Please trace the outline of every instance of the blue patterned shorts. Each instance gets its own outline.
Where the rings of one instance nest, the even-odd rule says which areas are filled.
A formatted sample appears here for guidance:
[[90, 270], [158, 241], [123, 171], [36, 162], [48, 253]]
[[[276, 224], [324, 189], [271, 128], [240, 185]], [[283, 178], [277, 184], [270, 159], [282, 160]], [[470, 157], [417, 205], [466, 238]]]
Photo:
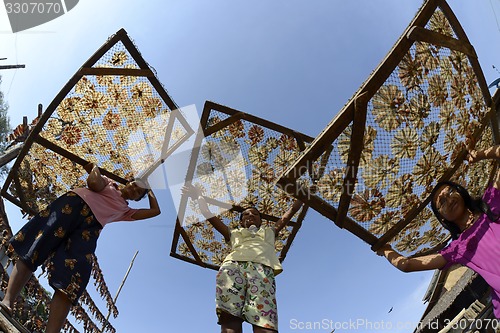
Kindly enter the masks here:
[[22, 227], [10, 241], [10, 245], [24, 263], [34, 272], [42, 263], [46, 266], [49, 283], [52, 287], [66, 294], [74, 305], [85, 289], [89, 281], [92, 268], [92, 260], [102, 226], [97, 220], [85, 202], [75, 192], [68, 192], [54, 201], [45, 209], [41, 211]]

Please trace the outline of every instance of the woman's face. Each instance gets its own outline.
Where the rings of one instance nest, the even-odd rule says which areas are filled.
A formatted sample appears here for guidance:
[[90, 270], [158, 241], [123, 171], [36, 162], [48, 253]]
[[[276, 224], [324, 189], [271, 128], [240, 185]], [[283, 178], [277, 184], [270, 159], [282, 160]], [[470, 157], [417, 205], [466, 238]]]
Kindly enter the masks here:
[[247, 228], [251, 226], [252, 225], [254, 225], [259, 228], [261, 226], [262, 222], [258, 210], [254, 208], [249, 208], [245, 210], [244, 210], [241, 215], [241, 219], [240, 223], [242, 227]]
[[127, 200], [139, 200], [144, 194], [146, 190], [138, 185], [136, 181], [132, 181], [132, 182], [127, 183], [123, 189], [122, 190], [122, 196]]
[[435, 195], [434, 199], [436, 207], [438, 211], [446, 220], [451, 221], [455, 221], [462, 217], [467, 211], [464, 201], [462, 197], [458, 191], [453, 187], [449, 185], [442, 185], [438, 190]]

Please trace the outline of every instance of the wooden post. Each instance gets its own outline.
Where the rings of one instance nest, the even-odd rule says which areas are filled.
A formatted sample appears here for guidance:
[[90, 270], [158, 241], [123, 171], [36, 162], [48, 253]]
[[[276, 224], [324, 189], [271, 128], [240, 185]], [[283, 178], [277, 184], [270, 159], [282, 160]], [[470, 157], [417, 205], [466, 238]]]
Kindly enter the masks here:
[[9, 149], [1, 156], [0, 157], [0, 167], [4, 166], [5, 165], [14, 159], [18, 156], [21, 150], [23, 145], [18, 144], [18, 145]]
[[0, 312], [0, 332], [9, 333], [30, 333], [29, 331], [16, 320], [7, 316], [2, 312]]

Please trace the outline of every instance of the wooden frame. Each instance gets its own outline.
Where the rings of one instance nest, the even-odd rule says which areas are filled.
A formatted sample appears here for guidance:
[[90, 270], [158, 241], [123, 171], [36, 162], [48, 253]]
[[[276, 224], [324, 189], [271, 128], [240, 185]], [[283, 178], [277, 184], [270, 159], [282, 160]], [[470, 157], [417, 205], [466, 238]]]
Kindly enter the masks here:
[[[45, 134], [48, 121], [57, 111], [63, 101], [74, 93], [75, 87], [78, 83], [90, 76], [101, 77], [111, 76], [116, 78], [121, 77], [130, 77], [145, 78], [145, 82], [151, 86], [152, 91], [157, 93], [170, 115], [163, 139], [164, 144], [159, 158], [154, 161], [139, 175], [133, 175], [139, 177], [146, 177], [173, 152], [194, 133], [184, 116], [179, 112], [178, 107], [166, 91], [128, 36], [125, 30], [121, 29], [114, 35], [93, 55], [83, 65], [61, 90], [50, 104], [42, 115], [26, 140], [24, 145], [2, 188], [2, 195], [31, 215], [37, 214], [37, 210], [30, 206], [26, 197], [26, 191], [21, 184], [18, 171], [25, 158], [30, 155], [30, 149], [36, 144], [63, 157], [68, 159], [73, 163], [83, 166], [89, 162], [62, 144], [60, 138], [54, 139]], [[131, 60], [140, 68], [117, 68], [99, 67], [99, 60], [117, 45], [123, 45], [122, 49], [129, 53]], [[126, 183], [126, 179], [112, 170], [100, 169], [103, 174], [120, 183]], [[174, 125], [178, 126], [184, 131], [183, 135], [174, 142], [171, 138]], [[15, 190], [16, 194], [9, 193], [11, 185]]]
[[[395, 135], [391, 133], [413, 125], [405, 111], [410, 110], [409, 96], [419, 89], [428, 93], [433, 80], [438, 81], [437, 76], [444, 77], [447, 69], [457, 78], [466, 76], [465, 71], [471, 69], [475, 76], [475, 86], [467, 80], [468, 94], [480, 92], [482, 99], [482, 108], [478, 111], [470, 106], [470, 120], [473, 131], [461, 137], [481, 142], [484, 131], [491, 130], [494, 140], [498, 143], [498, 124], [490, 120], [497, 113], [496, 109], [490, 109], [492, 101], [474, 49], [448, 4], [443, 0], [427, 0], [408, 27], [386, 57], [344, 107], [307, 149], [280, 177], [278, 184], [287, 189], [293, 189], [296, 182], [305, 166], [317, 161], [323, 153], [325, 146], [339, 146], [339, 136], [346, 134], [352, 128], [351, 143], [347, 157], [347, 171], [343, 178], [342, 192], [337, 209], [334, 202], [329, 202], [320, 195], [313, 196], [306, 201], [308, 205], [333, 221], [338, 226], [351, 232], [372, 246], [373, 251], [390, 242], [396, 243], [409, 234], [409, 224], [423, 212], [429, 202], [429, 184], [418, 185], [422, 188], [419, 193], [409, 192], [415, 202], [410, 209], [406, 207], [391, 207], [390, 212], [385, 203], [381, 203], [381, 210], [374, 213], [380, 220], [385, 212], [393, 213], [397, 216], [396, 210], [405, 210], [404, 215], [395, 223], [388, 221], [382, 235], [373, 233], [370, 228], [375, 218], [367, 222], [355, 219], [349, 212], [353, 209], [353, 192], [359, 202], [361, 195], [351, 188], [355, 181], [358, 189], [366, 186], [364, 176], [358, 170], [362, 153], [373, 154], [363, 145], [367, 138], [366, 130], [370, 125], [383, 135], [387, 134], [385, 141], [381, 139], [375, 149], [379, 157], [383, 155], [381, 151], [399, 165], [404, 158], [396, 158], [394, 154], [387, 153], [391, 148], [388, 144], [389, 139], [393, 145]], [[466, 154], [463, 141], [459, 142], [462, 148], [452, 152], [452, 157], [442, 156], [443, 164], [449, 164], [434, 181], [457, 177], [468, 178], [469, 174], [460, 169]], [[429, 126], [429, 121], [425, 117], [441, 117], [440, 112], [445, 106], [437, 103], [471, 103], [472, 96], [467, 94], [457, 102], [449, 96], [444, 100], [429, 102], [428, 115], [423, 116], [421, 126]], [[401, 102], [394, 97], [393, 104], [397, 104], [386, 114], [375, 114], [374, 109], [381, 98], [383, 89], [400, 92]], [[415, 70], [415, 76], [423, 82], [412, 86], [402, 85], [403, 69], [411, 69], [411, 65], [421, 68]], [[445, 62], [426, 67], [423, 63], [423, 52], [430, 52], [437, 58], [449, 61], [451, 69], [444, 67]], [[435, 247], [428, 244], [413, 244], [406, 253], [410, 255]], [[389, 124], [389, 128], [383, 128], [380, 124], [384, 121], [383, 117], [394, 117], [397, 125]], [[381, 201], [385, 199], [390, 191], [386, 188], [382, 191], [378, 186], [369, 190], [379, 193], [383, 191]], [[416, 133], [422, 137], [422, 128], [415, 125], [413, 129], [403, 134]], [[458, 119], [458, 113], [466, 110], [469, 106], [454, 107], [453, 113]], [[427, 95], [422, 100], [429, 101], [436, 96]], [[444, 86], [450, 94], [451, 89], [457, 89], [448, 85]], [[417, 148], [417, 154], [424, 155], [423, 149]], [[439, 133], [443, 138], [448, 128]], [[450, 126], [455, 131], [459, 125], [455, 124]], [[425, 229], [432, 229], [427, 221]], [[366, 202], [366, 209], [373, 208]], [[368, 122], [375, 118], [375, 124]], [[467, 78], [472, 77], [469, 70]], [[486, 185], [481, 181], [480, 187]], [[435, 245], [436, 238], [431, 243]], [[472, 111], [479, 113], [472, 115]]]
[[[61, 90], [41, 115], [30, 132], [2, 188], [2, 195], [30, 215], [35, 215], [43, 206], [71, 188], [81, 186], [86, 173], [81, 167], [90, 162], [98, 163], [102, 174], [120, 183], [128, 182], [123, 171], [126, 160], [117, 158], [128, 152], [119, 151], [129, 143], [124, 140], [126, 135], [130, 140], [134, 130], [150, 121], [160, 129], [156, 144], [162, 144], [155, 151], [155, 159], [146, 164], [134, 177], [147, 177], [184, 142], [191, 136], [194, 132], [186, 120], [129, 37], [122, 28], [91, 56]], [[92, 276], [96, 280], [98, 291], [115, 318], [119, 313], [110, 294], [96, 258], [94, 256]], [[104, 317], [86, 292], [82, 300], [100, 322], [104, 331], [115, 332], [114, 328]], [[99, 329], [82, 307], [75, 307], [72, 313], [89, 327]], [[92, 136], [96, 127], [107, 137], [113, 134], [108, 150], [102, 151], [96, 136]], [[70, 126], [76, 134], [87, 133], [79, 137], [65, 137], [70, 131], [65, 132]], [[51, 120], [61, 126], [58, 132], [51, 128]], [[142, 132], [145, 147], [151, 150], [150, 145]], [[95, 93], [98, 98], [83, 103]], [[113, 88], [124, 96], [115, 97]], [[121, 138], [127, 143], [116, 142]], [[68, 112], [68, 105], [62, 106], [67, 102], [71, 108]], [[73, 180], [69, 184], [64, 178]], [[74, 330], [71, 325], [65, 329]], [[29, 163], [41, 163], [37, 166]], [[109, 122], [105, 117], [109, 115]], [[91, 114], [97, 114], [94, 118]]]
[[[196, 179], [199, 175], [197, 170], [201, 164], [205, 163], [203, 157], [203, 142], [210, 144], [219, 140], [234, 140], [242, 150], [245, 162], [245, 169], [248, 175], [258, 168], [250, 162], [246, 149], [251, 146], [265, 146], [264, 140], [271, 142], [277, 137], [289, 137], [297, 152], [304, 150], [313, 139], [305, 135], [263, 119], [251, 115], [213, 102], [207, 101], [204, 106], [201, 122], [187, 172], [186, 183], [200, 183]], [[219, 255], [217, 260], [206, 257], [207, 251], [203, 251], [196, 245], [196, 241], [200, 239], [199, 235], [191, 232], [185, 222], [189, 217], [189, 210], [193, 203], [189, 198], [183, 195], [181, 199], [170, 253], [172, 257], [207, 268], [218, 269], [220, 264], [228, 249], [221, 239], [216, 237], [210, 241], [218, 245], [219, 251], [208, 253], [215, 256]], [[276, 243], [281, 242], [282, 247], [278, 248], [279, 260], [283, 261], [301, 225], [308, 207], [304, 206], [289, 223], [287, 230]], [[228, 212], [240, 212], [244, 209], [241, 204], [228, 202], [219, 198], [215, 198], [208, 194], [204, 196], [207, 202], [212, 208], [221, 209]], [[252, 145], [246, 144], [248, 128], [257, 128], [264, 133], [264, 139]], [[261, 210], [261, 217], [271, 223], [277, 220], [282, 216]], [[237, 224], [237, 215], [229, 219], [225, 213], [220, 213], [221, 219], [232, 228]], [[210, 231], [211, 227], [199, 213], [199, 217], [197, 225], [206, 231]], [[237, 139], [229, 133], [230, 126], [242, 126], [236, 133]], [[289, 206], [290, 201], [282, 204], [277, 211], [283, 213]], [[264, 183], [271, 185], [277, 179], [272, 179]], [[276, 187], [273, 191], [279, 191], [286, 194]], [[279, 147], [274, 150], [285, 151]], [[275, 157], [275, 153], [268, 153]], [[180, 249], [184, 246], [184, 253]], [[272, 160], [269, 165], [274, 165]], [[259, 193], [257, 197], [261, 198]]]

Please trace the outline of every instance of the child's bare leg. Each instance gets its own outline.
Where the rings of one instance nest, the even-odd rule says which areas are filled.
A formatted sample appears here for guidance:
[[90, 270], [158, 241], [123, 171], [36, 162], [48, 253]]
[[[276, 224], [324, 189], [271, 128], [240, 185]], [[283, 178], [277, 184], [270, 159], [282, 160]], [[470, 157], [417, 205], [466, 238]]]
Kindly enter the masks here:
[[20, 260], [17, 260], [15, 265], [10, 276], [7, 288], [6, 293], [2, 302], [5, 305], [11, 310], [17, 297], [20, 293], [22, 289], [30, 279], [32, 272], [25, 263]]
[[221, 325], [221, 333], [242, 333], [242, 324], [243, 320], [240, 318], [223, 311], [221, 311], [219, 321]]
[[61, 330], [71, 307], [71, 302], [65, 294], [58, 290], [56, 290], [51, 302], [50, 307], [50, 311], [46, 329], [46, 333], [59, 333]]

